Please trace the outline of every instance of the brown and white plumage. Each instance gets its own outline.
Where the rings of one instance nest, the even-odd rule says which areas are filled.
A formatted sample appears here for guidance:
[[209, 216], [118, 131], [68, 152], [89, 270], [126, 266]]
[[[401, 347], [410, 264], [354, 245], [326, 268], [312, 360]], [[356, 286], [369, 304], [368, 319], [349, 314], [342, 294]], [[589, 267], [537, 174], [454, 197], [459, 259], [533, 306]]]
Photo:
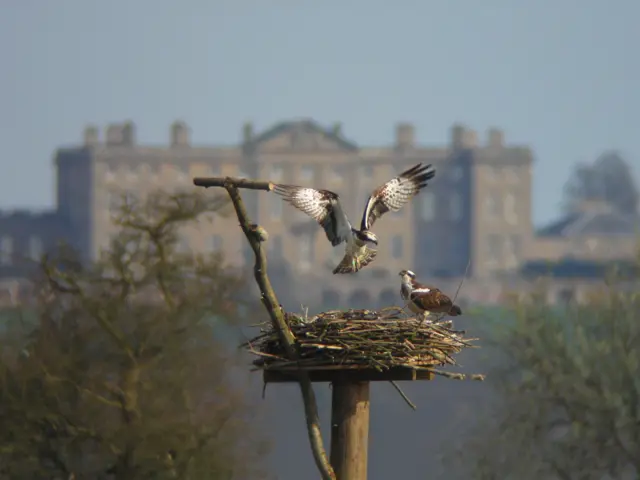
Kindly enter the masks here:
[[385, 214], [390, 211], [397, 212], [425, 187], [428, 181], [435, 176], [435, 171], [430, 164], [423, 166], [421, 163], [403, 172], [383, 185], [375, 189], [367, 201], [361, 222], [361, 230], [370, 230], [375, 222]]
[[354, 272], [353, 261], [354, 255], [357, 260], [357, 271], [370, 264], [377, 256], [377, 250], [365, 246], [359, 251], [353, 254], [349, 253], [346, 253], [340, 263], [335, 268], [333, 271], [334, 274], [341, 274], [352, 273]]
[[283, 197], [285, 201], [317, 221], [324, 230], [328, 239], [334, 247], [347, 240], [351, 233], [352, 228], [346, 216], [343, 212], [340, 204], [338, 195], [333, 192], [326, 190], [317, 190], [312, 188], [290, 185], [276, 184], [272, 191], [277, 194]]
[[449, 297], [436, 287], [424, 284], [418, 282], [414, 273], [409, 270], [403, 270], [398, 274], [402, 277], [401, 294], [402, 298], [406, 301], [408, 306], [411, 311], [417, 314], [423, 314], [427, 316], [431, 313], [439, 313], [452, 316], [458, 316], [462, 314], [461, 308], [453, 303]]
[[431, 165], [417, 164], [374, 190], [366, 203], [360, 229], [354, 228], [343, 210], [339, 197], [336, 193], [328, 190], [320, 190], [295, 185], [275, 184], [272, 191], [281, 196], [287, 202], [317, 221], [324, 230], [328, 239], [334, 247], [346, 241], [345, 255], [339, 265], [333, 270], [334, 274], [354, 273], [372, 262], [377, 255], [377, 250], [371, 247], [379, 245], [377, 237], [369, 228], [387, 211], [398, 211], [426, 186], [428, 180], [434, 178], [435, 172]]

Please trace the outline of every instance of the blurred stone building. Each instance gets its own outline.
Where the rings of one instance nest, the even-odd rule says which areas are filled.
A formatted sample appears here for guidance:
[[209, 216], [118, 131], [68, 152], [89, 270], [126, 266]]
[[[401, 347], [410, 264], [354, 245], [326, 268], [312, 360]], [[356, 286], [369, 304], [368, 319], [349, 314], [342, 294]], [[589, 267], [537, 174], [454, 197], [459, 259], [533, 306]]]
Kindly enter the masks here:
[[[434, 181], [411, 203], [398, 213], [389, 213], [375, 225], [380, 242], [378, 259], [356, 276], [332, 275], [331, 271], [343, 256], [344, 246], [332, 248], [321, 229], [307, 217], [267, 192], [246, 192], [246, 198], [251, 215], [270, 231], [269, 256], [274, 283], [284, 287], [291, 299], [301, 299], [308, 304], [348, 304], [352, 306], [398, 303], [399, 270], [410, 267], [425, 281], [437, 279], [437, 284], [453, 294], [466, 271], [468, 277], [459, 297], [474, 302], [496, 302], [507, 287], [527, 285], [529, 281], [519, 273], [527, 263], [535, 260], [554, 261], [573, 255], [589, 259], [615, 257], [630, 250], [629, 221], [618, 236], [617, 253], [610, 253], [610, 224], [601, 219], [599, 229], [593, 226], [593, 215], [615, 215], [601, 206], [598, 214], [585, 212], [590, 221], [574, 218], [571, 226], [564, 220], [535, 234], [531, 220], [532, 152], [528, 146], [508, 144], [501, 130], [491, 129], [483, 139], [463, 125], [452, 126], [448, 145], [426, 147], [417, 143], [413, 125], [405, 123], [397, 124], [392, 144], [380, 147], [362, 146], [350, 139], [339, 124], [326, 128], [309, 119], [282, 122], [264, 131], [255, 131], [251, 123], [243, 126], [238, 144], [226, 146], [192, 146], [189, 127], [180, 121], [170, 126], [167, 146], [138, 145], [133, 122], [109, 125], [102, 136], [96, 127], [86, 127], [82, 144], [58, 149], [54, 157], [57, 175], [57, 209], [47, 213], [6, 212], [0, 216], [0, 276], [5, 282], [4, 296], [15, 297], [16, 280], [27, 275], [32, 262], [27, 261], [64, 238], [74, 245], [86, 259], [95, 258], [115, 231], [110, 216], [125, 194], [140, 198], [153, 189], [193, 189], [193, 176], [238, 176], [326, 188], [338, 192], [352, 222], [359, 223], [367, 197], [374, 188], [417, 162], [432, 163], [437, 171]], [[229, 264], [243, 267], [250, 258], [245, 239], [233, 218], [218, 217], [182, 233], [180, 248], [201, 251], [222, 250]]]

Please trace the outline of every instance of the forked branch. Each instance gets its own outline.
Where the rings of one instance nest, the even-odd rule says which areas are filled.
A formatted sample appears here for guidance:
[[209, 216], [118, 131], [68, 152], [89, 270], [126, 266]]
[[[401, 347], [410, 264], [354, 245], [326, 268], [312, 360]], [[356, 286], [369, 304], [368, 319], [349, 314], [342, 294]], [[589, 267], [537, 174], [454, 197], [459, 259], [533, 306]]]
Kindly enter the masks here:
[[[267, 274], [267, 259], [261, 243], [267, 240], [263, 229], [257, 225], [251, 223], [242, 199], [237, 188], [244, 188], [269, 191], [273, 188], [271, 182], [256, 181], [226, 177], [227, 178], [194, 178], [194, 185], [208, 187], [218, 186], [226, 189], [234, 206], [241, 227], [255, 255], [254, 274], [261, 293], [261, 301], [267, 310], [275, 329], [279, 334], [281, 342], [287, 354], [291, 360], [296, 360], [298, 356], [294, 337], [285, 320], [284, 312], [278, 301]], [[330, 464], [325, 450], [320, 428], [320, 423], [315, 396], [308, 374], [302, 370], [297, 370], [297, 374], [303, 398], [308, 434], [314, 459], [321, 474], [323, 480], [335, 480], [336, 476]]]

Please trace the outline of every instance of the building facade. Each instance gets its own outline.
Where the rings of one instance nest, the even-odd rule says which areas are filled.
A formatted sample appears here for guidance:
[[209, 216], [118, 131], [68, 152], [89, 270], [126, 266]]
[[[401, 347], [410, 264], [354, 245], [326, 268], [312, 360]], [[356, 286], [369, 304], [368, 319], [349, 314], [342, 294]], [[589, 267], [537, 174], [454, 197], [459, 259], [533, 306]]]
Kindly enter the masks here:
[[[41, 239], [48, 245], [60, 236], [70, 240], [88, 260], [96, 257], [117, 230], [110, 218], [124, 195], [140, 197], [157, 188], [173, 191], [193, 188], [193, 176], [243, 176], [336, 190], [353, 222], [358, 222], [371, 190], [417, 162], [434, 164], [437, 174], [426, 190], [399, 212], [386, 215], [376, 226], [381, 248], [374, 264], [361, 272], [360, 278], [368, 278], [368, 291], [375, 296], [376, 284], [389, 286], [400, 269], [411, 268], [424, 277], [461, 278], [466, 272], [473, 278], [490, 277], [494, 272], [518, 268], [531, 241], [531, 151], [527, 147], [506, 145], [502, 131], [492, 129], [482, 143], [475, 132], [455, 124], [448, 145], [432, 147], [418, 144], [413, 125], [402, 123], [396, 126], [394, 143], [383, 147], [360, 146], [348, 138], [339, 124], [326, 128], [307, 118], [278, 124], [259, 133], [249, 124], [244, 125], [237, 146], [192, 146], [189, 127], [180, 121], [171, 125], [167, 146], [138, 145], [134, 123], [109, 124], [102, 139], [97, 127], [86, 127], [82, 144], [58, 149], [54, 158], [57, 174], [57, 211], [50, 216], [56, 228], [44, 228]], [[331, 276], [331, 271], [343, 255], [343, 247], [332, 248], [314, 222], [273, 195], [263, 192], [247, 192], [246, 198], [252, 215], [270, 231], [269, 252], [274, 265], [286, 265], [288, 271], [316, 286], [326, 284], [323, 295], [330, 299], [338, 291], [351, 293], [355, 287], [350, 279]], [[231, 221], [217, 216], [213, 221], [183, 232], [183, 247], [199, 251], [222, 250], [229, 264], [240, 266], [247, 262], [247, 249], [239, 228], [229, 228]], [[5, 241], [21, 228], [7, 225]], [[6, 269], [0, 275], [17, 275], [18, 271]], [[33, 226], [46, 224], [33, 219]]]
[[[245, 192], [245, 199], [251, 215], [269, 231], [268, 251], [276, 283], [287, 284], [293, 298], [312, 292], [313, 302], [363, 304], [374, 299], [397, 300], [398, 283], [397, 272], [408, 267], [426, 280], [435, 278], [452, 288], [467, 274], [462, 296], [472, 300], [497, 298], [502, 288], [497, 276], [516, 275], [521, 265], [532, 258], [545, 258], [565, 252], [570, 241], [534, 235], [531, 216], [532, 154], [530, 147], [508, 144], [502, 131], [492, 128], [482, 140], [476, 132], [458, 124], [451, 127], [449, 143], [439, 147], [418, 144], [413, 124], [396, 124], [394, 141], [385, 147], [362, 146], [351, 140], [338, 123], [327, 128], [309, 119], [282, 122], [263, 131], [256, 131], [251, 123], [243, 125], [237, 145], [221, 146], [200, 146], [191, 144], [189, 127], [181, 121], [171, 125], [166, 146], [139, 145], [133, 122], [109, 125], [102, 134], [97, 127], [86, 127], [82, 144], [58, 149], [54, 157], [57, 174], [57, 210], [43, 216], [20, 214], [0, 216], [0, 259], [13, 258], [0, 265], [0, 278], [19, 278], [21, 271], [13, 259], [15, 245], [44, 250], [62, 238], [71, 242], [87, 260], [95, 258], [117, 230], [111, 219], [124, 196], [140, 198], [157, 189], [172, 191], [193, 189], [193, 177], [222, 176], [246, 177], [336, 190], [353, 223], [359, 222], [368, 195], [377, 186], [419, 162], [433, 164], [437, 174], [424, 191], [398, 213], [389, 213], [375, 225], [380, 245], [377, 261], [359, 273], [357, 283], [352, 276], [334, 276], [331, 271], [344, 255], [344, 245], [333, 249], [316, 223], [269, 192]], [[201, 252], [222, 250], [229, 265], [244, 267], [250, 259], [245, 239], [233, 219], [218, 216], [181, 233], [181, 247]], [[223, 194], [209, 189], [208, 194]]]

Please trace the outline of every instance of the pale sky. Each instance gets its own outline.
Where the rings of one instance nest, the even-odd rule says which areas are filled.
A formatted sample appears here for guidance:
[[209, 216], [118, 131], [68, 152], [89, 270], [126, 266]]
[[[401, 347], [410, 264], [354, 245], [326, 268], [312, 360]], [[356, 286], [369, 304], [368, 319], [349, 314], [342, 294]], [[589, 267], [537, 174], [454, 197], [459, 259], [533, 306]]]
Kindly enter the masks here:
[[259, 130], [291, 117], [312, 117], [325, 125], [341, 120], [346, 136], [360, 144], [385, 144], [392, 141], [396, 121], [414, 122], [419, 143], [442, 145], [449, 140], [449, 127], [458, 120], [477, 130], [482, 140], [490, 126], [504, 128], [507, 141], [532, 145], [536, 156], [534, 171], [534, 218], [539, 224], [555, 217], [563, 184], [574, 162], [594, 159], [603, 149], [619, 149], [640, 173], [640, 56], [636, 50], [640, 42], [640, 3], [636, 0], [446, 0], [345, 0], [341, 1], [245, 0], [2, 0], [0, 8], [0, 59], [2, 66], [0, 97], [0, 139], [3, 149], [0, 173], [0, 208], [41, 208], [54, 205], [53, 153], [56, 147], [80, 142], [85, 123], [105, 124], [130, 119], [136, 123], [140, 143], [167, 144], [170, 122], [181, 118], [191, 126], [194, 143], [234, 143], [239, 139], [243, 121], [252, 120]]

